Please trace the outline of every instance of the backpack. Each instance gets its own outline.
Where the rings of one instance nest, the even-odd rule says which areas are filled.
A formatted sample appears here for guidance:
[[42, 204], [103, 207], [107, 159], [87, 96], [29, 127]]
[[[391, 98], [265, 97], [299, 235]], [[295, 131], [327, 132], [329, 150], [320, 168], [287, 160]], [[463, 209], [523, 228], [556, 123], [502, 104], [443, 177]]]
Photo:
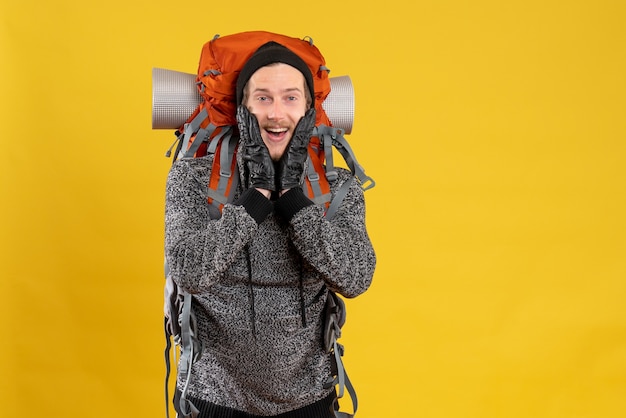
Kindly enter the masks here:
[[[203, 46], [195, 80], [200, 100], [192, 113], [176, 131], [176, 141], [166, 155], [171, 155], [171, 149], [176, 145], [173, 161], [182, 158], [195, 158], [213, 154], [214, 158], [208, 189], [208, 199], [211, 217], [219, 220], [224, 204], [231, 202], [238, 185], [238, 170], [236, 160], [238, 138], [236, 116], [235, 85], [240, 70], [251, 55], [265, 42], [274, 41], [285, 46], [301, 57], [311, 69], [314, 81], [316, 118], [314, 132], [309, 145], [308, 169], [303, 190], [313, 202], [326, 208], [325, 218], [332, 219], [353, 181], [358, 181], [364, 191], [376, 185], [358, 163], [344, 135], [345, 129], [334, 127], [322, 105], [331, 91], [331, 84], [324, 58], [310, 38], [300, 39], [262, 31], [239, 33], [222, 37], [217, 35]], [[185, 377], [188, 384], [192, 364], [202, 355], [202, 346], [195, 333], [196, 323], [192, 308], [192, 295], [179, 288], [170, 276], [166, 261], [165, 266], [164, 313], [164, 327], [166, 340], [165, 357], [166, 366], [165, 389], [166, 415], [169, 418], [169, 383], [172, 343], [179, 348], [178, 374]], [[331, 357], [332, 374], [327, 383], [326, 388], [338, 386], [335, 414], [336, 418], [352, 418], [357, 411], [357, 396], [342, 363], [344, 347], [336, 341], [341, 335], [341, 328], [345, 322], [345, 302], [329, 289], [324, 313], [325, 323], [322, 339], [325, 348]], [[345, 181], [331, 202], [329, 181], [334, 180], [337, 175], [333, 160], [333, 147], [341, 154], [353, 175], [351, 181]], [[197, 418], [198, 410], [186, 397], [187, 387], [186, 383], [181, 392], [179, 408], [185, 417]], [[349, 391], [354, 413], [339, 412], [338, 400], [344, 396], [344, 388]], [[155, 99], [153, 90], [153, 129]], [[176, 363], [176, 350], [173, 350]]]

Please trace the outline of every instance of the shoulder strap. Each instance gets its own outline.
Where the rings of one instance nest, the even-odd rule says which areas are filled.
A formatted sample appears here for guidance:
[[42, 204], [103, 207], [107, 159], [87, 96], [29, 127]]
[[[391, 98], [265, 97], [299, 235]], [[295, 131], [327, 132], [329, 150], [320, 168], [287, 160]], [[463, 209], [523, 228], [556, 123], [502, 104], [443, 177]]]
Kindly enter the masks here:
[[320, 152], [319, 147], [319, 142], [317, 139], [314, 143], [313, 139], [309, 145], [308, 153], [309, 157], [307, 160], [307, 174], [305, 178], [304, 191], [315, 204], [324, 205], [327, 209], [331, 199], [330, 186], [323, 162], [323, 153]]
[[333, 151], [333, 147], [341, 154], [353, 175], [359, 182], [364, 191], [373, 188], [375, 184], [374, 180], [365, 174], [363, 167], [359, 164], [354, 153], [344, 135], [344, 130], [339, 128], [330, 127], [325, 125], [318, 125], [314, 131], [314, 135], [318, 136], [323, 144], [326, 163], [326, 175], [329, 180], [334, 180], [337, 176], [336, 170], [334, 164]]
[[223, 206], [229, 201], [231, 201], [238, 184], [238, 174], [236, 158], [238, 139], [234, 136], [232, 127], [227, 127], [222, 130], [220, 137], [212, 141], [208, 151], [211, 152], [215, 142], [216, 144], [214, 161], [208, 186], [208, 202], [218, 210], [211, 217], [216, 219], [220, 217]]
[[326, 217], [328, 220], [332, 219], [335, 215], [341, 203], [345, 198], [348, 192], [350, 187], [354, 180], [354, 177], [350, 177], [349, 179], [342, 184], [332, 200], [328, 209], [326, 213]]

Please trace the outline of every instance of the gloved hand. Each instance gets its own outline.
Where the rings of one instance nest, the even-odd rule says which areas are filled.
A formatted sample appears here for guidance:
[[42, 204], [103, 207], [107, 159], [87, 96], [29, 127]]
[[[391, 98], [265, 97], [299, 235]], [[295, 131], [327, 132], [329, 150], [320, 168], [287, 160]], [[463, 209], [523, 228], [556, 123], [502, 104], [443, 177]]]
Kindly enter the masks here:
[[285, 190], [297, 187], [299, 186], [304, 168], [304, 164], [307, 158], [309, 141], [312, 135], [315, 124], [316, 114], [315, 109], [311, 107], [300, 120], [296, 126], [293, 136], [284, 154], [281, 158], [278, 165], [278, 181], [280, 190]]
[[266, 189], [272, 191], [276, 191], [275, 172], [274, 163], [271, 158], [269, 152], [262, 139], [258, 121], [254, 114], [250, 113], [246, 106], [239, 104], [236, 115], [240, 134], [242, 142], [243, 159], [248, 167], [250, 183], [248, 187]]

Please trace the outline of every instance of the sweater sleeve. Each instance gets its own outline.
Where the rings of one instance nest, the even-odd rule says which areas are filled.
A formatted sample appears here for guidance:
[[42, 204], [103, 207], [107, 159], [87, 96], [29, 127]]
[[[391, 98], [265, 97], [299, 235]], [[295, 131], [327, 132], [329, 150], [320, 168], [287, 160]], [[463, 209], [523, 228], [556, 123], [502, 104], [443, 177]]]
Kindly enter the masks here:
[[[290, 221], [292, 240], [295, 246], [308, 263], [323, 276], [329, 288], [349, 298], [357, 296], [368, 289], [372, 280], [376, 263], [376, 256], [366, 228], [365, 219], [365, 204], [363, 191], [356, 180], [351, 185], [345, 198], [332, 219], [325, 218], [323, 208], [317, 205], [306, 206], [297, 212]], [[332, 185], [332, 196], [351, 175], [347, 170], [341, 170], [339, 179]]]
[[173, 279], [177, 284], [190, 293], [198, 293], [204, 291], [222, 277], [257, 231], [258, 225], [255, 219], [240, 205], [225, 204], [220, 219], [211, 219], [207, 199], [207, 186], [210, 174], [210, 160], [201, 158], [187, 160], [180, 160], [174, 163], [169, 173], [166, 184], [165, 219], [165, 256]]

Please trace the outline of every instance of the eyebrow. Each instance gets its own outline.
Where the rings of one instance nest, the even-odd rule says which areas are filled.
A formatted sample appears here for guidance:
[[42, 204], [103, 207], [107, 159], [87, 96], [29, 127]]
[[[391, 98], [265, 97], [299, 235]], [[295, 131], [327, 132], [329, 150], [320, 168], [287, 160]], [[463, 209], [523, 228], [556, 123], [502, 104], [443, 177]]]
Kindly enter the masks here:
[[[298, 92], [302, 94], [304, 94], [304, 93], [301, 88], [295, 87], [292, 87], [281, 90], [280, 89], [280, 93], [285, 93]], [[270, 91], [269, 89], [265, 88], [256, 88], [250, 93], [254, 93], [253, 94], [258, 92], [263, 93], [269, 93]]]

